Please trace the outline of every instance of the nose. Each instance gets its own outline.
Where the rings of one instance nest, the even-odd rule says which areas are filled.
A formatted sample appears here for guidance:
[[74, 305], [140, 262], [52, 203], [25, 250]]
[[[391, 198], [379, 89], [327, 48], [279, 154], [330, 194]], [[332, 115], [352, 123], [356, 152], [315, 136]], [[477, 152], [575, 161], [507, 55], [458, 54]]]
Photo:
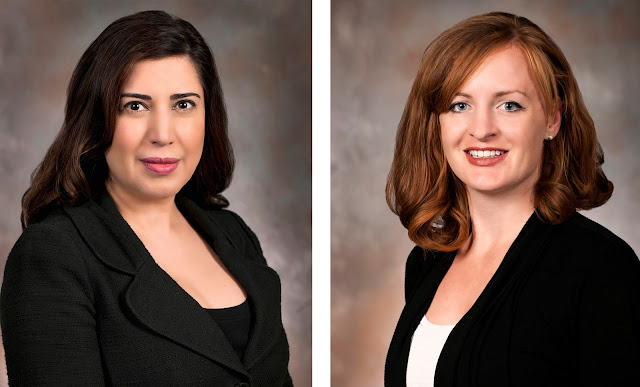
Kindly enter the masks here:
[[474, 118], [469, 129], [469, 134], [473, 137], [480, 141], [485, 142], [491, 139], [496, 136], [497, 132], [496, 122], [491, 111], [483, 109], [477, 109], [473, 117]]
[[159, 146], [165, 146], [173, 143], [175, 134], [173, 121], [169, 112], [159, 109], [152, 112], [150, 119], [148, 122], [147, 135], [149, 141], [153, 144]]

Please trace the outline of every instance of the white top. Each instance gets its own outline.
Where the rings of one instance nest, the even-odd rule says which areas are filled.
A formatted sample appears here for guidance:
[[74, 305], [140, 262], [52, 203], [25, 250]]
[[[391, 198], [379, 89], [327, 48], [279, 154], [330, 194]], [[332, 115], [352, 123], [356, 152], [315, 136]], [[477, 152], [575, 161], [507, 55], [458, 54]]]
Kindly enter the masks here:
[[448, 337], [455, 325], [436, 325], [428, 321], [424, 315], [413, 335], [408, 359], [406, 379], [406, 387], [433, 387], [436, 367], [440, 354]]

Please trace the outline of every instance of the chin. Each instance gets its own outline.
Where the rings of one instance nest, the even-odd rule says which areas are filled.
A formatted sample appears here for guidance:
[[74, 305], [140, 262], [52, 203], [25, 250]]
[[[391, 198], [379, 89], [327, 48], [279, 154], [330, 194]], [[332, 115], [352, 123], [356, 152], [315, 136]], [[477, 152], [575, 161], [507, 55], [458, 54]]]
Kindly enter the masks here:
[[462, 180], [468, 190], [472, 190], [480, 192], [487, 192], [485, 193], [494, 192], [498, 192], [504, 189], [506, 185], [503, 182], [496, 179], [490, 179], [484, 178], [480, 179], [476, 178], [474, 179], [470, 179]]
[[474, 191], [478, 192], [487, 193], [497, 193], [503, 190], [504, 187], [497, 185], [468, 185], [467, 188]]
[[159, 184], [156, 182], [138, 188], [138, 195], [154, 200], [155, 199], [163, 199], [175, 196], [181, 190], [184, 185], [174, 184], [176, 183], [171, 184], [168, 181], [167, 184]]

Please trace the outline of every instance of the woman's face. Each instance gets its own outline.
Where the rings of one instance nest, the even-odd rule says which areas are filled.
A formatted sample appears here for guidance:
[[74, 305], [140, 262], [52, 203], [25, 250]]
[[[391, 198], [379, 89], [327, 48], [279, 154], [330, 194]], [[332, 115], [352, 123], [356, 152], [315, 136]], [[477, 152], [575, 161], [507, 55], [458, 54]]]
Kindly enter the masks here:
[[539, 177], [542, 157], [543, 143], [548, 136], [556, 136], [560, 124], [561, 116], [559, 112], [549, 115], [545, 111], [542, 100], [529, 73], [527, 60], [519, 48], [511, 46], [499, 50], [487, 57], [456, 94], [447, 112], [440, 115], [441, 137], [446, 158], [453, 172], [466, 186], [470, 192], [497, 193], [515, 193], [531, 197], [533, 188]]
[[110, 193], [137, 199], [159, 199], [175, 196], [192, 176], [201, 158], [205, 135], [205, 110], [203, 90], [192, 62], [187, 57], [177, 56], [153, 60], [139, 61], [134, 67], [122, 90], [112, 144], [105, 154], [109, 172], [107, 186]]

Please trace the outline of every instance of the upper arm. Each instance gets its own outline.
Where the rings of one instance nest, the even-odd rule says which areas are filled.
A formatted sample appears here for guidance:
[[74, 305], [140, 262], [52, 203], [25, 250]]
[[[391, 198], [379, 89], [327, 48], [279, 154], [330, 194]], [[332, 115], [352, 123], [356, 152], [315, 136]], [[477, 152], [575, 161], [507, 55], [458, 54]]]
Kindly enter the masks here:
[[1, 294], [1, 322], [9, 382], [18, 385], [42, 385], [66, 383], [70, 384], [97, 385], [104, 384], [104, 380], [96, 331], [95, 311], [92, 290], [84, 262], [78, 256], [77, 249], [64, 234], [53, 228], [47, 229], [38, 225], [27, 228], [7, 258]]
[[640, 379], [640, 315], [640, 262], [628, 246], [624, 249], [610, 252], [610, 256], [602, 256], [603, 264], [589, 273], [585, 278], [578, 303], [578, 338], [579, 342], [578, 355], [579, 367], [583, 385], [632, 385], [628, 382], [637, 383]]

